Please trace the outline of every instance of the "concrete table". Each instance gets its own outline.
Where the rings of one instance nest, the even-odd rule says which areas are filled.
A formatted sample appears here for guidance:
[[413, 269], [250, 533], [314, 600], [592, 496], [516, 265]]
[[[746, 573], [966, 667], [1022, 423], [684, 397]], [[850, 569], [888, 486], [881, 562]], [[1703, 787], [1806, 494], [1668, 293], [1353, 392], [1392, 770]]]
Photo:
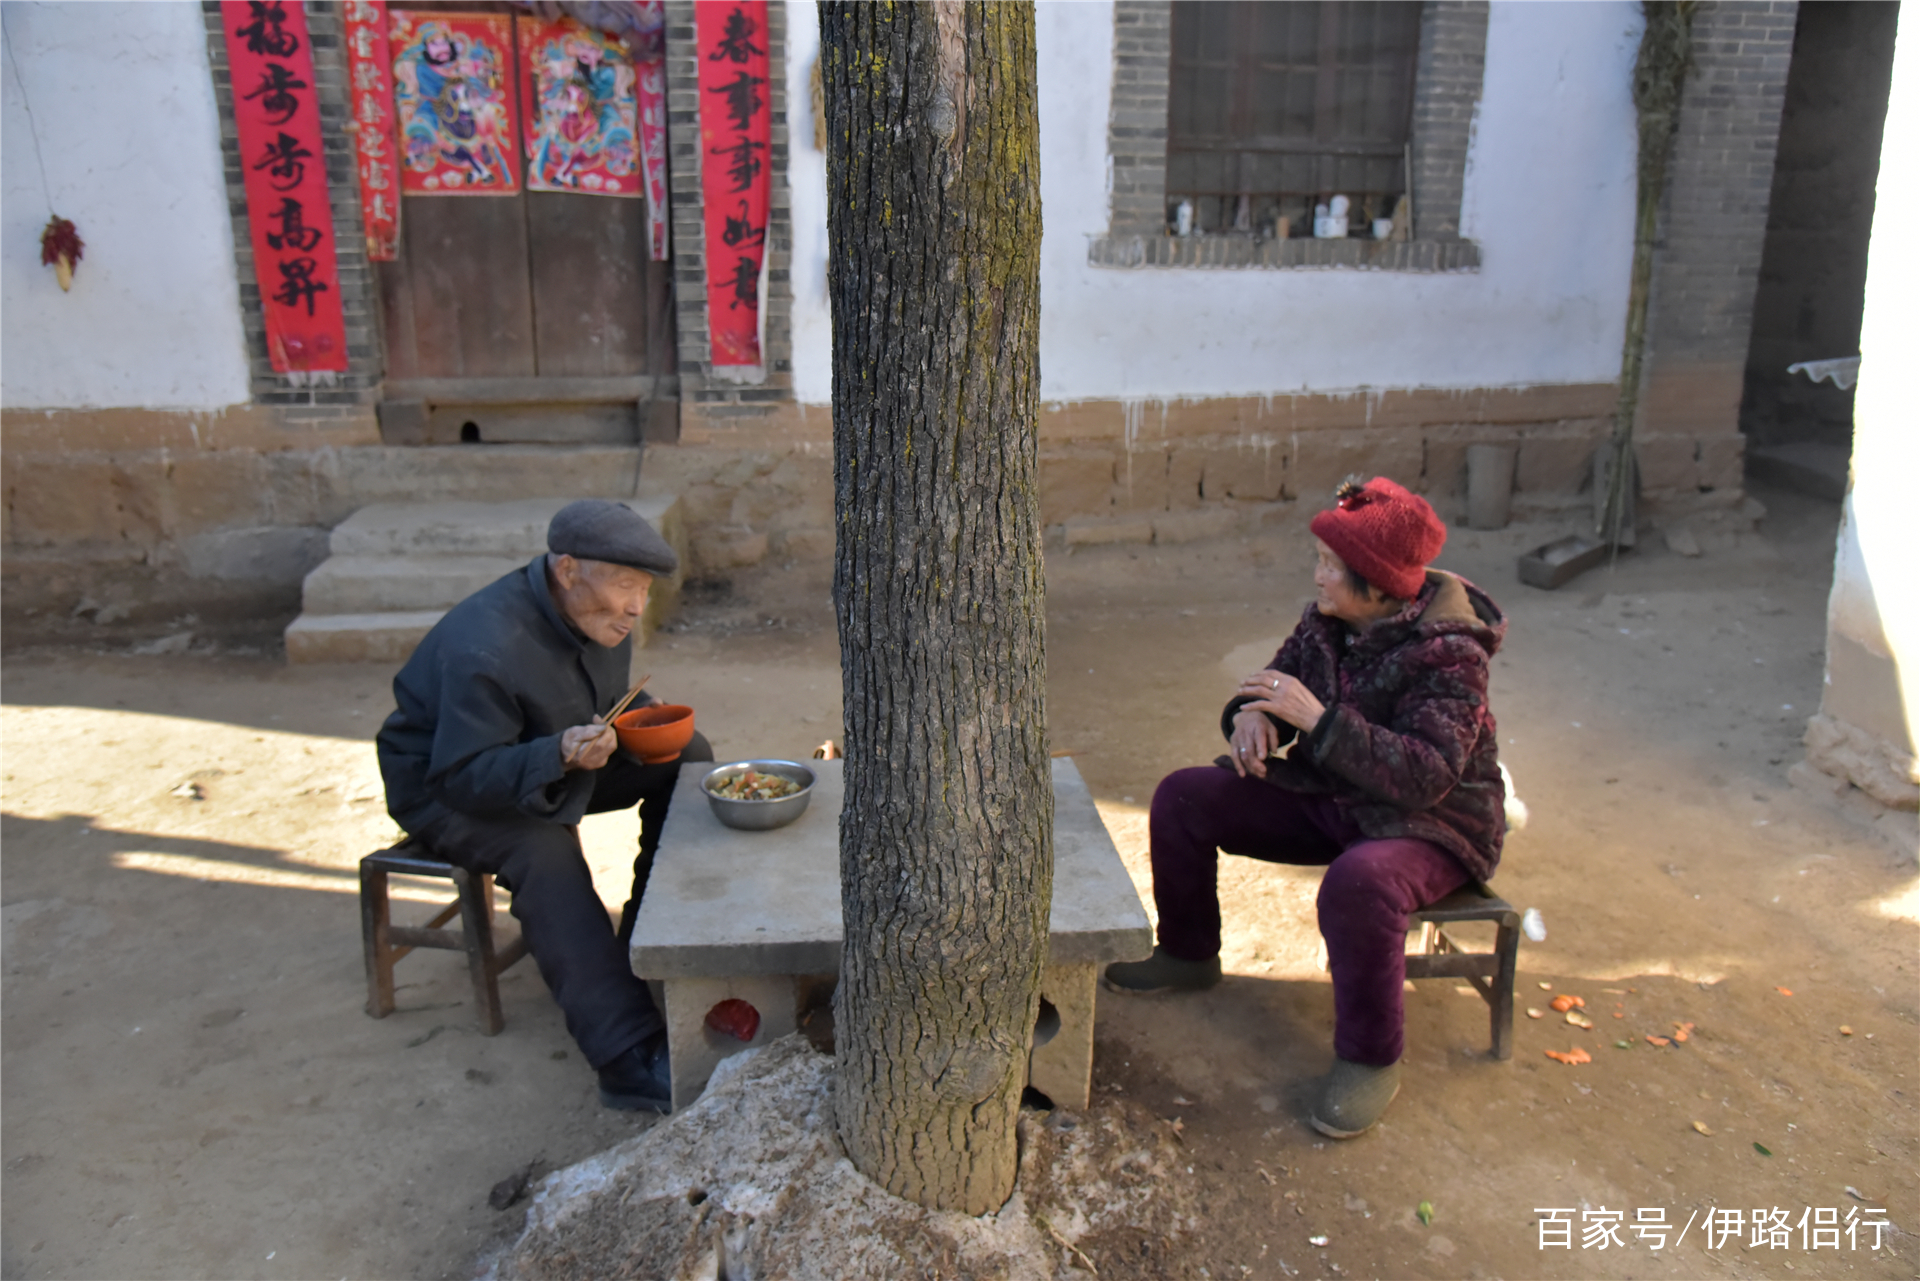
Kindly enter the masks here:
[[[697, 1100], [720, 1059], [795, 1031], [804, 1008], [829, 990], [837, 977], [843, 933], [839, 881], [839, 820], [844, 798], [843, 762], [810, 761], [818, 779], [809, 809], [798, 821], [770, 832], [739, 831], [720, 825], [699, 788], [705, 769], [683, 770], [634, 932], [631, 956], [635, 974], [662, 983], [670, 1042], [673, 1106], [677, 1111]], [[1090, 1089], [1094, 1006], [1098, 969], [1107, 962], [1144, 958], [1152, 952], [1151, 932], [1142, 904], [1077, 769], [1068, 757], [1052, 761], [1055, 799], [1055, 865], [1049, 958], [1041, 989], [1042, 1004], [1029, 1062], [1029, 1083], [1062, 1107], [1085, 1109]], [[716, 1003], [729, 997], [749, 1001], [762, 1016], [758, 1033], [747, 1045], [705, 1027], [705, 1016]]]

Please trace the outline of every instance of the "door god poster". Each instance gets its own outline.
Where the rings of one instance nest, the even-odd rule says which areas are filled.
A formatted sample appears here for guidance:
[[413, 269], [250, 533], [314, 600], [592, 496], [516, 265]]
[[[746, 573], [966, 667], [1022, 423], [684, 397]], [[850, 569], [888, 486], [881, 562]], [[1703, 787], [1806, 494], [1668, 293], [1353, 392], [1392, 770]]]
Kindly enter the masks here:
[[527, 189], [638, 197], [641, 193], [637, 133], [636, 76], [634, 66], [619, 41], [567, 18], [551, 21], [516, 16], [516, 34], [519, 42]]
[[402, 189], [406, 195], [513, 195], [519, 190], [520, 182], [512, 68], [512, 19], [505, 15], [394, 11], [390, 33], [396, 118], [403, 152]]
[[718, 368], [762, 365], [762, 306], [765, 290], [766, 235], [770, 200], [769, 162], [771, 134], [766, 0], [711, 0], [695, 5], [697, 43], [701, 166], [712, 365]]
[[298, 382], [313, 374], [333, 375], [348, 368], [335, 239], [312, 54], [304, 9], [298, 0], [251, 0], [219, 5], [233, 89], [233, 103], [251, 243], [264, 316], [265, 337], [271, 367]]

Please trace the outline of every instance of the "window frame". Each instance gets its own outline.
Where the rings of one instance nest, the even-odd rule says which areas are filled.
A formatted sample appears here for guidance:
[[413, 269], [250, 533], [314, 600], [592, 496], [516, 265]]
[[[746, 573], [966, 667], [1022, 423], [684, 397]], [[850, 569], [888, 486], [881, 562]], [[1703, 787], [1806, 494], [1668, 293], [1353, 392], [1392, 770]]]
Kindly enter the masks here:
[[1348, 267], [1415, 272], [1478, 270], [1479, 244], [1460, 238], [1459, 225], [1468, 142], [1484, 74], [1488, 0], [1422, 0], [1410, 137], [1414, 233], [1409, 241], [1274, 239], [1240, 234], [1176, 237], [1166, 231], [1168, 115], [1172, 49], [1172, 0], [1115, 0], [1113, 77], [1108, 136], [1110, 199], [1108, 232], [1089, 243], [1089, 264], [1109, 268], [1168, 267], [1262, 268]]

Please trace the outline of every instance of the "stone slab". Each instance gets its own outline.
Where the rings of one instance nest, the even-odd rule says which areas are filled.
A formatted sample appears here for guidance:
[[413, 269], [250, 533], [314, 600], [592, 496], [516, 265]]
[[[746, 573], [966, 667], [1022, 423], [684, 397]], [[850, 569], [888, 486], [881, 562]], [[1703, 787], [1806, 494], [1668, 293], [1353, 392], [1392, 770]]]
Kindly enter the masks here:
[[1745, 453], [1745, 469], [1748, 474], [1789, 489], [1834, 501], [1844, 500], [1848, 484], [1851, 455], [1847, 447], [1809, 442], [1796, 442], [1750, 449]]
[[288, 663], [375, 662], [402, 663], [445, 612], [440, 610], [415, 612], [338, 615], [303, 615], [288, 626], [284, 638]]
[[[839, 876], [839, 819], [844, 797], [843, 761], [813, 761], [818, 781], [808, 811], [789, 826], [767, 832], [743, 832], [721, 826], [700, 790], [701, 771], [683, 771], [634, 935], [632, 960], [635, 972], [647, 978], [722, 977], [740, 974], [807, 974], [837, 972], [842, 934]], [[1152, 952], [1151, 934], [1145, 911], [1079, 772], [1069, 757], [1052, 761], [1055, 798], [1055, 867], [1049, 964], [1054, 966], [1144, 958]]]
[[[548, 522], [571, 497], [546, 497], [497, 502], [383, 503], [364, 506], [335, 527], [327, 542], [332, 556], [308, 573], [303, 590], [303, 613], [284, 633], [288, 662], [403, 662], [445, 610], [544, 551]], [[681, 557], [683, 570], [669, 579], [657, 579], [634, 637], [642, 648], [676, 606], [688, 556], [685, 507], [676, 493], [619, 499], [648, 519]]]
[[[546, 529], [553, 515], [575, 497], [544, 497], [502, 502], [380, 503], [362, 507], [334, 529], [330, 549], [335, 556], [451, 554], [511, 557], [523, 562], [546, 549]], [[666, 535], [665, 524], [678, 523], [678, 495], [621, 499]]]
[[521, 569], [530, 557], [475, 555], [333, 555], [306, 576], [303, 586], [303, 609], [312, 615], [328, 615], [445, 610], [503, 576]]

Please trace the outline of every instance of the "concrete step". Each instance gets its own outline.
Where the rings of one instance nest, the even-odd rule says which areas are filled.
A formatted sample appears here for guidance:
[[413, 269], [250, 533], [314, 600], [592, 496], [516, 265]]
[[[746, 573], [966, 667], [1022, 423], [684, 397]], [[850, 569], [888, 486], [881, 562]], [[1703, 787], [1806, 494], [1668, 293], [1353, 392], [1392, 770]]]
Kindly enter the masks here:
[[[545, 551], [547, 525], [571, 497], [519, 499], [503, 502], [381, 503], [359, 509], [330, 534], [330, 557], [306, 576], [303, 592], [303, 613], [284, 633], [288, 662], [404, 662], [423, 636], [451, 606]], [[678, 495], [619, 499], [647, 518], [686, 561], [687, 536]], [[682, 575], [656, 581], [635, 642], [641, 646], [670, 614], [678, 599]]]
[[[383, 503], [363, 507], [333, 530], [330, 541], [331, 554], [355, 556], [428, 554], [493, 555], [525, 560], [546, 549], [546, 531], [553, 515], [574, 497], [524, 499], [507, 502]], [[677, 495], [622, 500], [659, 528], [677, 502]]]
[[285, 645], [288, 663], [381, 662], [399, 667], [444, 613], [444, 609], [428, 611], [322, 615], [301, 614], [285, 631]]
[[444, 611], [486, 585], [523, 567], [529, 557], [437, 554], [407, 555], [342, 555], [336, 553], [307, 575], [303, 588], [302, 608], [308, 615], [353, 615], [430, 610]]
[[1745, 456], [1745, 466], [1747, 473], [1783, 487], [1817, 497], [1838, 501], [1845, 499], [1850, 469], [1851, 451], [1845, 446], [1811, 442], [1799, 442], [1748, 449]]

